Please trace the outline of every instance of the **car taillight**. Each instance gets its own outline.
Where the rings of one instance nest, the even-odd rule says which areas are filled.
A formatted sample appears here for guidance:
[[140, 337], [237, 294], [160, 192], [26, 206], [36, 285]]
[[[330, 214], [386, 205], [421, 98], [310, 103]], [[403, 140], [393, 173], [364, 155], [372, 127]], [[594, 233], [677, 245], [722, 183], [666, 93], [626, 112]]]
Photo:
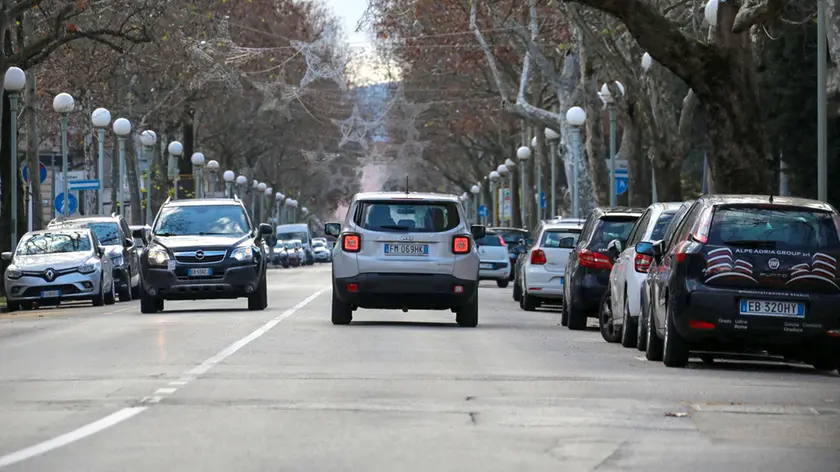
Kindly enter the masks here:
[[469, 253], [471, 249], [470, 238], [466, 236], [455, 236], [452, 241], [452, 252], [455, 254], [464, 254]]
[[344, 252], [348, 252], [352, 253], [359, 252], [361, 247], [361, 240], [360, 235], [353, 233], [349, 233], [342, 236], [342, 249]]
[[547, 259], [544, 251], [538, 249], [531, 253], [530, 263], [533, 265], [543, 265], [547, 263]]
[[635, 264], [635, 270], [640, 273], [647, 273], [653, 260], [651, 256], [640, 254], [636, 254], [634, 262]]
[[691, 235], [694, 240], [700, 243], [707, 243], [714, 211], [713, 209], [707, 209], [700, 219], [697, 222], [692, 230]]
[[581, 266], [590, 268], [601, 269], [612, 269], [612, 263], [608, 255], [597, 252], [584, 249], [579, 252], [579, 262]]

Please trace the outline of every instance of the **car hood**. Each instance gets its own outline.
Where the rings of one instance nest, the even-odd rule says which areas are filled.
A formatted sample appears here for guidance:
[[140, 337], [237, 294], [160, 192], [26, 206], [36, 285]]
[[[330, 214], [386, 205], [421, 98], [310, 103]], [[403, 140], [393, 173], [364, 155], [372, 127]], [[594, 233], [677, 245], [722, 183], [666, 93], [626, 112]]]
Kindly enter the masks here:
[[78, 267], [92, 256], [90, 252], [75, 252], [73, 253], [59, 253], [40, 255], [15, 256], [14, 260], [14, 264], [19, 269], [25, 271], [41, 271], [50, 268], [58, 270]]
[[188, 236], [168, 236], [164, 237], [156, 236], [155, 240], [164, 246], [172, 250], [185, 249], [201, 249], [217, 247], [223, 247], [225, 248], [240, 244], [250, 238], [250, 235], [240, 236], [228, 236], [218, 235], [208, 236], [190, 235]]

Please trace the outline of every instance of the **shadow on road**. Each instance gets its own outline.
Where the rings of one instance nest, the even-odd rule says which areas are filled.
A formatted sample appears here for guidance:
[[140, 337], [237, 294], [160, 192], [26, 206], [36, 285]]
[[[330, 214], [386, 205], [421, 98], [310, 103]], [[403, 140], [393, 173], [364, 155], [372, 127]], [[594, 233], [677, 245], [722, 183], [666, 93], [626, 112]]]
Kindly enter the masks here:
[[689, 367], [694, 370], [714, 370], [738, 372], [773, 373], [796, 374], [824, 377], [838, 376], [836, 370], [830, 371], [819, 371], [808, 365], [787, 363], [780, 360], [769, 359], [765, 360], [751, 359], [741, 359], [734, 357], [720, 359], [716, 358], [714, 364], [708, 364], [701, 362], [690, 362]]
[[421, 327], [430, 328], [442, 328], [455, 329], [459, 328], [456, 323], [430, 322], [397, 321], [396, 321], [354, 321], [348, 326], [369, 326], [390, 327], [413, 328]]

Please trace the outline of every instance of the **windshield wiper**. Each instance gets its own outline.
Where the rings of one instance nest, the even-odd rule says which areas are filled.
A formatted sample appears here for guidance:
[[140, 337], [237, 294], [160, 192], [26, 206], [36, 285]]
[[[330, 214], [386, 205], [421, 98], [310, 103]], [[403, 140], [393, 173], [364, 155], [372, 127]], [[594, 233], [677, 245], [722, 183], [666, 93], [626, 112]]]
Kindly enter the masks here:
[[401, 226], [393, 225], [384, 225], [380, 226], [377, 226], [377, 228], [382, 229], [386, 229], [404, 231], [408, 231], [413, 228], [410, 228]]
[[734, 246], [749, 247], [776, 248], [777, 242], [770, 240], [729, 240], [727, 241], [723, 241], [724, 245]]
[[156, 233], [155, 236], [166, 237], [174, 236], [178, 236], [178, 234], [172, 233]]

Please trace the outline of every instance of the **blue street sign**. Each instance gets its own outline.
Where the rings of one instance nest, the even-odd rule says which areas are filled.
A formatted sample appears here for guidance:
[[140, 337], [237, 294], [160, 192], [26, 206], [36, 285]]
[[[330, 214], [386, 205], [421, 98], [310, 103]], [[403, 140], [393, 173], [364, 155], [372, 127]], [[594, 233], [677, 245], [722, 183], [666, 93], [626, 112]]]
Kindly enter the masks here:
[[[47, 168], [44, 163], [39, 163], [39, 167], [40, 173], [39, 171], [40, 183], [44, 183], [47, 177]], [[25, 183], [29, 183], [29, 166], [28, 164], [23, 167], [22, 172], [22, 178]]]
[[628, 191], [629, 184], [629, 174], [627, 170], [623, 169], [616, 169], [615, 173], [616, 191], [616, 195], [621, 195]]
[[484, 217], [485, 218], [489, 216], [488, 206], [484, 205], [480, 205], [478, 211], [480, 217]]
[[540, 197], [540, 207], [541, 209], [545, 209], [546, 207], [546, 196], [545, 192], [541, 192]]
[[[56, 212], [63, 215], [64, 193], [61, 193], [55, 196], [54, 205]], [[68, 204], [68, 210], [70, 214], [76, 213], [77, 207], [77, 198], [71, 193], [66, 195], [70, 196], [69, 197]]]
[[79, 190], [96, 190], [100, 188], [100, 180], [74, 180], [68, 182], [69, 189], [74, 191]]

